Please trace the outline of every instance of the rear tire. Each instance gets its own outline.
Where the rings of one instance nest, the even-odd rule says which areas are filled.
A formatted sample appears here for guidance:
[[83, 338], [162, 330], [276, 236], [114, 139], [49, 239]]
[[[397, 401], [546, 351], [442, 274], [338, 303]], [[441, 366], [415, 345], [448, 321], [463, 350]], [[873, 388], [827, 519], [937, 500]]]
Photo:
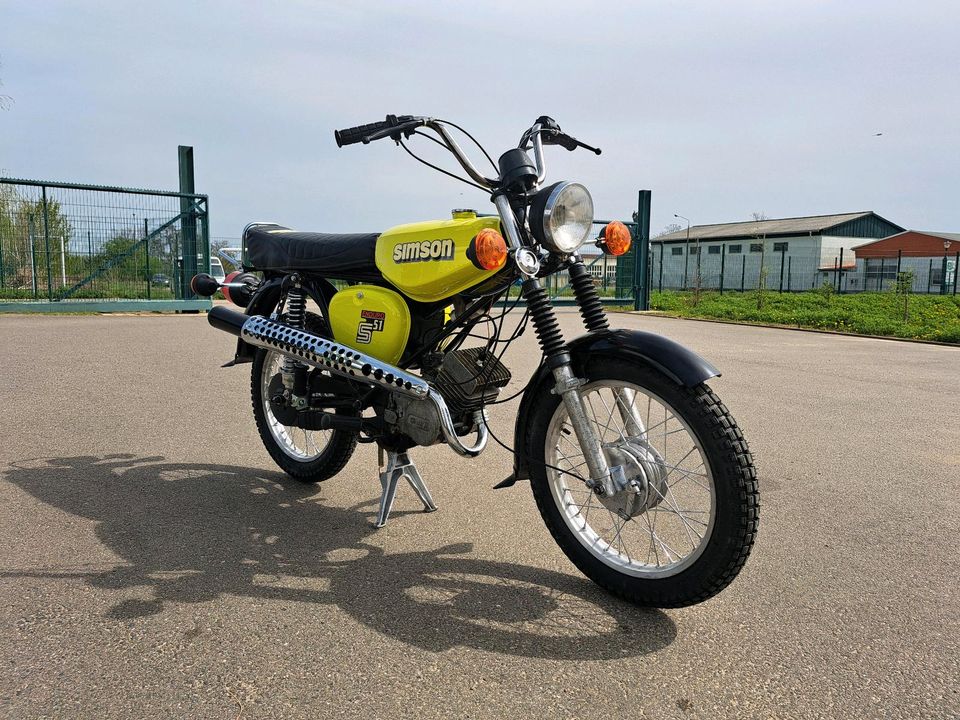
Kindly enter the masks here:
[[[358, 433], [340, 430], [326, 430], [310, 431], [281, 425], [272, 412], [265, 391], [277, 369], [276, 364], [281, 356], [273, 351], [258, 348], [252, 365], [251, 378], [251, 393], [254, 416], [259, 435], [270, 456], [282, 470], [292, 477], [304, 483], [314, 483], [326, 480], [336, 475], [346, 466], [358, 443]], [[326, 323], [318, 316], [307, 313], [307, 329], [325, 335]]]
[[[659, 463], [662, 480], [664, 492], [645, 491], [655, 504], [638, 512], [627, 490], [604, 503], [589, 492], [578, 478], [545, 466], [549, 464], [585, 476], [576, 436], [571, 434], [562, 400], [545, 386], [532, 412], [526, 450], [530, 461], [531, 485], [540, 514], [560, 548], [583, 573], [603, 588], [639, 606], [678, 607], [699, 603], [723, 590], [735, 578], [749, 555], [757, 531], [759, 507], [756, 474], [747, 444], [734, 419], [708, 386], [683, 387], [652, 367], [620, 359], [602, 358], [586, 362], [587, 384], [582, 391], [600, 399], [607, 392], [606, 409], [594, 413], [601, 438], [609, 446], [620, 446], [639, 456], [651, 448], [647, 467]], [[624, 389], [633, 391], [631, 406], [640, 398], [643, 430], [633, 435], [615, 424], [621, 416], [617, 398]], [[686, 437], [693, 459], [678, 460]], [[669, 540], [657, 535], [678, 528]], [[690, 470], [698, 456], [703, 467]], [[662, 417], [651, 406], [663, 408]]]

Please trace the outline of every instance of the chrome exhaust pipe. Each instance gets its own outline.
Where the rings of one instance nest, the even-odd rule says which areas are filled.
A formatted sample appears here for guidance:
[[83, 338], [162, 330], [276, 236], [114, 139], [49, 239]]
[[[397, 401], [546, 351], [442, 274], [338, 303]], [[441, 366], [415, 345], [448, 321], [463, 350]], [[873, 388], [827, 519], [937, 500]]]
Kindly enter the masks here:
[[436, 409], [444, 439], [457, 453], [467, 457], [475, 457], [485, 448], [488, 436], [485, 416], [480, 412], [475, 414], [478, 430], [476, 443], [466, 446], [456, 433], [449, 410], [442, 396], [424, 379], [351, 348], [306, 331], [291, 327], [259, 315], [248, 316], [223, 306], [215, 306], [208, 312], [208, 321], [212, 326], [238, 336], [244, 342], [292, 357], [306, 364], [359, 381], [378, 386], [423, 400], [430, 400]]

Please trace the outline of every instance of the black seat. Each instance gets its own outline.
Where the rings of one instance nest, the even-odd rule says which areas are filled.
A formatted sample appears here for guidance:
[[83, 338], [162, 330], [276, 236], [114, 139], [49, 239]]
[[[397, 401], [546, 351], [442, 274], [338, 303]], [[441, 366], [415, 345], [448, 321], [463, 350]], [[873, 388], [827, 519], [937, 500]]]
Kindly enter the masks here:
[[247, 251], [247, 261], [255, 270], [288, 271], [307, 271], [339, 278], [361, 280], [382, 278], [375, 264], [375, 250], [378, 233], [343, 234], [329, 234], [295, 231], [276, 224], [257, 224], [246, 227], [243, 238]]

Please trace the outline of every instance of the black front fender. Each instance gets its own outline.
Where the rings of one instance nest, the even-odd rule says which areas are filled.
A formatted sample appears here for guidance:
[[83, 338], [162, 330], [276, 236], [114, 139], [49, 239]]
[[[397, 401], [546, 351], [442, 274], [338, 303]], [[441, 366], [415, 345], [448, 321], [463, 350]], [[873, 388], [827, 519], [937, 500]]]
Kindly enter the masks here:
[[[578, 377], [584, 377], [587, 362], [590, 358], [603, 357], [625, 358], [654, 367], [681, 385], [692, 387], [721, 374], [714, 366], [689, 349], [664, 336], [649, 332], [624, 329], [610, 329], [581, 335], [567, 344], [571, 357], [573, 368]], [[524, 450], [529, 429], [528, 419], [535, 399], [554, 385], [552, 373], [546, 365], [541, 365], [522, 396], [516, 419], [514, 438], [514, 473], [496, 487], [507, 487], [514, 484], [519, 480], [529, 478], [528, 465]]]

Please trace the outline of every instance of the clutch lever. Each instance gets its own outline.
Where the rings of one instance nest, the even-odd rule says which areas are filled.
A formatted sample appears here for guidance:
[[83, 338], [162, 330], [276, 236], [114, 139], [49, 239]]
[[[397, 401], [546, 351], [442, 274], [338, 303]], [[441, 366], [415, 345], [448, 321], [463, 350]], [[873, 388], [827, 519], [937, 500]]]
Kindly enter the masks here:
[[415, 129], [426, 124], [426, 120], [422, 118], [414, 118], [399, 122], [395, 125], [373, 133], [362, 138], [361, 143], [366, 144], [387, 137], [391, 137], [394, 141], [399, 142], [402, 135], [409, 138], [413, 133]]

